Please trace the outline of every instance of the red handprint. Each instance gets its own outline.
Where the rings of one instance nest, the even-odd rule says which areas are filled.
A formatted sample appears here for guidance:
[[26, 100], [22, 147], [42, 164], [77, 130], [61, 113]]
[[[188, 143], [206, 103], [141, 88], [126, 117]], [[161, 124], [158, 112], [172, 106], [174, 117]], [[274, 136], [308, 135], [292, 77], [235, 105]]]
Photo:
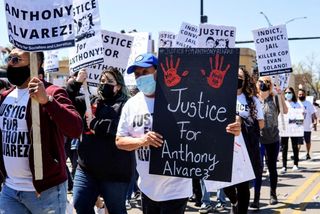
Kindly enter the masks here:
[[[215, 57], [215, 67], [213, 70], [213, 57], [208, 58], [210, 59], [211, 72], [207, 78], [207, 81], [210, 86], [214, 88], [220, 88], [223, 83], [224, 78], [226, 73], [229, 69], [230, 68], [230, 64], [227, 64], [225, 70], [222, 70], [223, 60], [224, 62], [224, 57], [222, 56], [220, 57], [219, 54], [216, 54]], [[203, 76], [206, 76], [206, 71], [203, 69], [201, 69], [201, 72]], [[219, 61], [219, 57], [220, 59], [220, 63]]]
[[[167, 71], [164, 67], [163, 63], [160, 63], [162, 70], [164, 73], [164, 79], [165, 83], [168, 87], [172, 87], [175, 86], [180, 83], [181, 79], [181, 78], [177, 73], [178, 68], [180, 63], [180, 58], [177, 58], [177, 61], [175, 67], [172, 65], [174, 64], [172, 54], [170, 57], [170, 65], [169, 67], [168, 57], [166, 57], [166, 61]], [[187, 76], [189, 72], [188, 71], [184, 71], [181, 76]]]

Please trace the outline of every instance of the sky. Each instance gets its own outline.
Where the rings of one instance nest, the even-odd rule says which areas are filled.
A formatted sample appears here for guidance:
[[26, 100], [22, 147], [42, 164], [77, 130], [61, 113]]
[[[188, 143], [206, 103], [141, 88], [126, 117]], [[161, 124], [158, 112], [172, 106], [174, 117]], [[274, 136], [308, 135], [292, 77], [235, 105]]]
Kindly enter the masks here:
[[[204, 15], [208, 15], [208, 24], [232, 26], [236, 27], [236, 41], [242, 41], [253, 40], [252, 30], [269, 26], [264, 16], [260, 14], [261, 10], [268, 17], [272, 25], [276, 25], [283, 24], [289, 20], [298, 17], [308, 17], [305, 19], [297, 19], [287, 24], [287, 32], [289, 38], [298, 37], [312, 37], [316, 36], [320, 37], [320, 15], [319, 11], [320, 5], [320, 0], [270, 0], [266, 1], [258, 0], [225, 0], [221, 1], [213, 0], [203, 0], [204, 8]], [[200, 23], [200, 0], [161, 0], [157, 1], [145, 0], [99, 0], [99, 4], [102, 29], [118, 32], [122, 30], [129, 31], [135, 29], [139, 32], [151, 32], [153, 40], [158, 41], [158, 31], [170, 31], [178, 33], [181, 23], [186, 22], [196, 25]], [[320, 61], [320, 39], [316, 40], [307, 40], [289, 41], [289, 47], [292, 64], [297, 64], [300, 62], [304, 62], [314, 54], [317, 61]], [[5, 46], [9, 44], [8, 40], [3, 0], [0, 6], [0, 25], [2, 30], [0, 34], [0, 46]], [[246, 47], [254, 49], [254, 44], [242, 44], [235, 47]], [[61, 54], [67, 56], [67, 50]]]

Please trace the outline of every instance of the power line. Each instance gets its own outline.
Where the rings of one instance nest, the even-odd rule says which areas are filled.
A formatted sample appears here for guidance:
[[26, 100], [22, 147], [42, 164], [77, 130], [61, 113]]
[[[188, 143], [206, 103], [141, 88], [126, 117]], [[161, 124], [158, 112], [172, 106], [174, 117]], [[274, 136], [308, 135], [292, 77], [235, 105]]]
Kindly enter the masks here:
[[[320, 37], [294, 37], [292, 38], [288, 38], [288, 40], [307, 40], [316, 39], [320, 39]], [[253, 43], [255, 42], [252, 40], [248, 40], [246, 41], [237, 41], [234, 43], [238, 44]]]

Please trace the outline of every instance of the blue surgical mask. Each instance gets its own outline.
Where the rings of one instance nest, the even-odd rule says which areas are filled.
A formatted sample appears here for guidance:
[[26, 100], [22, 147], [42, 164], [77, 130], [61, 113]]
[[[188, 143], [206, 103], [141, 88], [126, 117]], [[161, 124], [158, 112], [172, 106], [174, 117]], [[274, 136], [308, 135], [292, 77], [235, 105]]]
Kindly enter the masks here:
[[285, 96], [286, 100], [292, 100], [293, 96], [293, 94], [291, 93], [286, 93]]
[[139, 77], [136, 79], [137, 87], [138, 89], [146, 95], [149, 96], [155, 93], [156, 83], [156, 81], [154, 79], [154, 74], [147, 74], [149, 75], [144, 75]]

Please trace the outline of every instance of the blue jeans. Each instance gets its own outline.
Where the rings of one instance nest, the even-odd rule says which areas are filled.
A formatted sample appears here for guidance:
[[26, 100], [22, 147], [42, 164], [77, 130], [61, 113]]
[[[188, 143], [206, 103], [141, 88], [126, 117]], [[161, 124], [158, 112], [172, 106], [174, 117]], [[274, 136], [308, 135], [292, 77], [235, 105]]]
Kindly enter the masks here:
[[125, 203], [127, 191], [128, 191], [129, 183], [121, 182], [117, 182], [103, 181], [95, 178], [82, 170], [78, 167], [75, 174], [73, 192], [73, 199], [74, 207], [78, 214], [94, 214], [94, 206], [98, 196], [101, 195], [110, 214], [127, 214]]
[[200, 182], [201, 186], [202, 196], [201, 200], [202, 204], [209, 205], [211, 204], [210, 198], [210, 194], [211, 193], [207, 192], [205, 184], [203, 179], [201, 179]]
[[12, 189], [5, 185], [4, 185], [0, 195], [0, 213], [3, 214], [54, 214], [65, 214], [66, 210], [67, 194], [67, 186], [66, 182], [61, 184], [53, 187], [47, 190], [43, 191], [39, 197], [36, 196], [36, 192], [26, 191], [19, 191]]
[[226, 203], [225, 194], [223, 190], [224, 189], [218, 189], [217, 192], [217, 202], [220, 203], [218, 202], [222, 203]]

